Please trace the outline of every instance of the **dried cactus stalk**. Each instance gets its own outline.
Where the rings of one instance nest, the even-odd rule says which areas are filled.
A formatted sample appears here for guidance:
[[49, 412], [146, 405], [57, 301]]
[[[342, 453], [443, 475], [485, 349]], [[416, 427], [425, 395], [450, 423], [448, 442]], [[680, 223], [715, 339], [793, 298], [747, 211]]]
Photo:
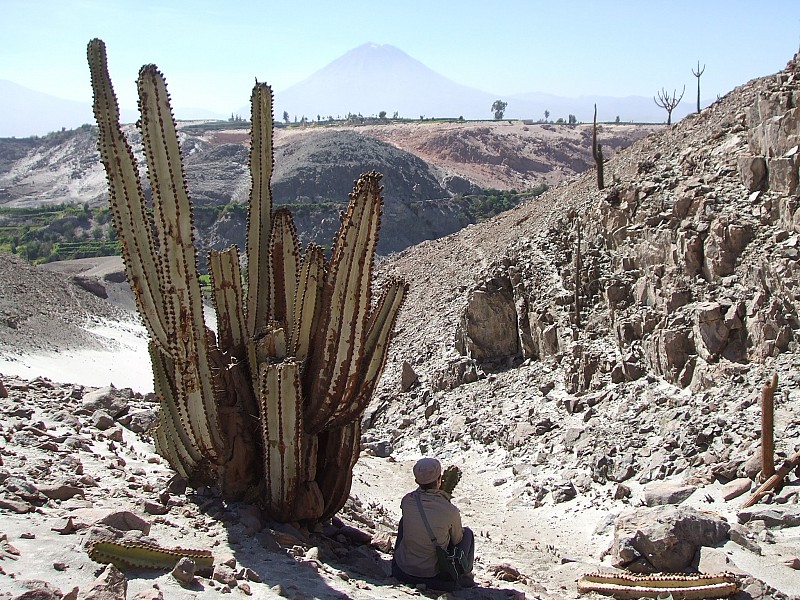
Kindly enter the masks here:
[[122, 570], [129, 568], [160, 569], [165, 570], [172, 569], [179, 560], [183, 557], [191, 558], [199, 568], [208, 568], [213, 566], [214, 560], [211, 551], [181, 548], [167, 548], [159, 545], [140, 542], [102, 540], [87, 546], [87, 552], [94, 561], [106, 564], [110, 563]]
[[778, 380], [777, 373], [774, 373], [770, 381], [765, 383], [762, 388], [761, 409], [762, 414], [761, 431], [762, 442], [761, 455], [762, 468], [760, 477], [762, 481], [766, 481], [775, 474], [774, 451], [775, 451], [774, 440], [774, 394], [777, 387]]
[[245, 321], [243, 311], [243, 293], [239, 263], [238, 251], [234, 246], [221, 252], [212, 250], [209, 254], [209, 265], [212, 279], [216, 283], [212, 288], [212, 297], [216, 313], [219, 318], [217, 325], [217, 337], [219, 346], [230, 350], [234, 356], [243, 359], [245, 356], [246, 346]]
[[441, 489], [447, 493], [452, 495], [455, 488], [462, 476], [462, 471], [456, 465], [451, 465], [443, 472]]
[[246, 304], [247, 312], [247, 334], [251, 337], [267, 324], [271, 292], [270, 285], [270, 274], [269, 241], [272, 225], [272, 199], [270, 185], [273, 168], [272, 145], [272, 101], [271, 92], [268, 85], [256, 83], [251, 96], [251, 144], [250, 153], [251, 187], [249, 201], [247, 243], [248, 271], [248, 287]]
[[299, 377], [299, 364], [292, 362], [284, 362], [278, 365], [266, 364], [261, 367], [261, 384], [260, 405], [264, 451], [264, 467], [271, 512], [281, 518], [290, 519], [298, 485], [302, 477], [303, 454], [301, 444], [303, 440], [302, 407], [302, 395]]

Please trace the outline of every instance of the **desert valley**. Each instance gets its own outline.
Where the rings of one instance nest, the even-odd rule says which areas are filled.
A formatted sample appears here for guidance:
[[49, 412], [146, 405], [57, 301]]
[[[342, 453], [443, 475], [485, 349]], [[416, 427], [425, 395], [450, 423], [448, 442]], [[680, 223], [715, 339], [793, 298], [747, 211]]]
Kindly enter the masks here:
[[[475, 587], [450, 593], [453, 598], [599, 598], [597, 590], [580, 594], [577, 582], [596, 572], [623, 582], [617, 597], [656, 597], [654, 581], [671, 590], [683, 580], [674, 573], [726, 574], [738, 600], [800, 598], [799, 370], [800, 148], [800, 63], [795, 55], [783, 71], [741, 85], [703, 110], [669, 126], [603, 123], [597, 135], [606, 150], [605, 187], [598, 189], [591, 144], [592, 126], [517, 121], [376, 122], [280, 127], [275, 132], [274, 200], [293, 211], [300, 241], [331, 244], [354, 179], [371, 168], [383, 172], [384, 202], [374, 288], [385, 289], [400, 278], [408, 283], [381, 378], [363, 415], [350, 495], [336, 516], [315, 523], [277, 522], [257, 502], [227, 501], [213, 485], [187, 485], [153, 447], [159, 415], [147, 338], [119, 256], [35, 263], [5, 252], [0, 263], [0, 598], [210, 598], [222, 594], [260, 598], [439, 598], [439, 591], [405, 586], [392, 577], [389, 565], [403, 494], [415, 487], [410, 468], [420, 456], [434, 455], [464, 471], [453, 500], [476, 535]], [[85, 203], [85, 223], [73, 215], [86, 240], [114, 242], [96, 210], [107, 206], [106, 179], [96, 151], [97, 129], [86, 127], [36, 139], [0, 140], [0, 216], [4, 227], [19, 227], [24, 210]], [[182, 122], [178, 131], [194, 208], [194, 234], [201, 251], [245, 244], [249, 129]], [[761, 495], [763, 397], [774, 402], [774, 462], [785, 477]], [[109, 540], [129, 550], [117, 569], [102, 552]], [[498, 210], [475, 207], [501, 191], [510, 205]], [[126, 126], [136, 161], [143, 163], [141, 136]], [[175, 569], [179, 557], [194, 557], [195, 571]], [[715, 597], [711, 589], [692, 592], [694, 598]]]

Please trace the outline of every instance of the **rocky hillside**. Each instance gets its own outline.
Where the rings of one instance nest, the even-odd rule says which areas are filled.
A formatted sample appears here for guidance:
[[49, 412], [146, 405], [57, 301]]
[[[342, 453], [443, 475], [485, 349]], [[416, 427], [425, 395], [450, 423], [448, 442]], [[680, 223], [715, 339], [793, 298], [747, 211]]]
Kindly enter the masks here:
[[[275, 132], [276, 158], [273, 182], [275, 203], [292, 206], [301, 241], [329, 245], [339, 226], [339, 215], [359, 173], [374, 169], [385, 174], [386, 222], [379, 249], [382, 254], [397, 251], [421, 241], [448, 235], [486, 215], [474, 209], [472, 196], [483, 194], [485, 188], [520, 191], [551, 185], [586, 169], [591, 163], [590, 126], [525, 125], [519, 122], [451, 123], [384, 123], [279, 127]], [[66, 203], [102, 207], [106, 204], [105, 176], [96, 153], [96, 129], [86, 126], [77, 130], [54, 133], [41, 138], [0, 139], [0, 207], [22, 208]], [[243, 242], [245, 227], [244, 205], [248, 196], [248, 131], [233, 123], [183, 123], [181, 133], [188, 184], [194, 203], [201, 257], [208, 248], [222, 248]], [[608, 155], [645, 135], [656, 126], [604, 125], [600, 134]], [[84, 235], [109, 237], [108, 225], [98, 221], [88, 224]], [[128, 137], [144, 168], [139, 134], [131, 126]]]
[[[702, 112], [634, 144], [606, 164], [607, 189], [598, 190], [591, 171], [546, 193], [536, 201], [448, 237], [411, 248], [383, 264], [383, 276], [403, 276], [411, 282], [411, 295], [398, 324], [398, 335], [380, 400], [367, 415], [369, 443], [377, 450], [409, 455], [433, 452], [456, 460], [468, 449], [478, 447], [501, 453], [514, 474], [499, 482], [519, 504], [548, 504], [577, 496], [601, 499], [613, 493], [621, 508], [643, 486], [665, 479], [696, 487], [755, 477], [760, 468], [758, 393], [773, 372], [778, 374], [776, 434], [779, 456], [791, 456], [799, 449], [800, 422], [795, 409], [800, 395], [797, 346], [798, 326], [798, 127], [796, 102], [800, 95], [800, 66], [794, 59], [784, 72], [741, 86]], [[775, 501], [797, 503], [797, 486], [792, 484]]]

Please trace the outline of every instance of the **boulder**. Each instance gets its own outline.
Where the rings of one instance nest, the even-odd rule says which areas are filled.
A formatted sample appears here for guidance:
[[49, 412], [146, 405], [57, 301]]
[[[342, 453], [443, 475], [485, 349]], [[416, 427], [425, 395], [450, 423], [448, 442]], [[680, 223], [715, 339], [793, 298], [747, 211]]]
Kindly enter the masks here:
[[705, 361], [712, 361], [719, 357], [727, 344], [729, 331], [724, 318], [724, 310], [718, 302], [701, 302], [695, 306], [694, 337], [698, 342], [697, 351]]
[[158, 420], [158, 417], [155, 411], [148, 409], [144, 409], [129, 413], [120, 419], [119, 422], [131, 431], [138, 433], [144, 433], [148, 431], [156, 425]]
[[763, 189], [766, 182], [766, 162], [764, 156], [740, 156], [737, 160], [738, 167], [742, 182], [746, 189], [751, 192]]
[[181, 557], [177, 562], [171, 573], [176, 580], [183, 585], [191, 584], [194, 580], [196, 569], [196, 564], [194, 560], [188, 557]]
[[769, 189], [779, 194], [792, 195], [796, 192], [798, 185], [798, 168], [795, 156], [790, 158], [774, 158], [770, 159], [768, 164], [769, 172]]
[[88, 393], [83, 396], [81, 413], [86, 414], [92, 414], [101, 409], [106, 411], [111, 417], [116, 419], [128, 410], [128, 404], [132, 395], [131, 389], [117, 389], [112, 385]]
[[85, 596], [85, 600], [125, 600], [127, 592], [127, 580], [124, 574], [113, 565], [109, 564], [94, 582]]
[[733, 274], [737, 259], [746, 245], [750, 242], [753, 236], [752, 227], [746, 224], [732, 223], [726, 218], [721, 218], [714, 221], [711, 225], [708, 236], [704, 242], [704, 259], [703, 270], [707, 279], [714, 281], [722, 277]]
[[676, 505], [681, 503], [689, 497], [697, 488], [694, 486], [690, 486], [665, 482], [655, 482], [647, 485], [644, 489], [644, 500], [646, 505], [650, 507], [665, 505]]
[[513, 357], [521, 357], [521, 352], [517, 321], [517, 312], [510, 280], [503, 278], [494, 278], [485, 282], [471, 294], [467, 306], [462, 314], [456, 334], [456, 348], [460, 354], [470, 357], [481, 363], [497, 361]]
[[638, 508], [621, 514], [615, 522], [614, 542], [612, 550], [615, 566], [625, 567], [634, 572], [645, 573], [661, 572], [672, 573], [680, 572], [692, 565], [699, 546], [713, 546], [727, 539], [729, 524], [716, 514], [703, 512], [687, 507], [665, 505], [646, 508]]

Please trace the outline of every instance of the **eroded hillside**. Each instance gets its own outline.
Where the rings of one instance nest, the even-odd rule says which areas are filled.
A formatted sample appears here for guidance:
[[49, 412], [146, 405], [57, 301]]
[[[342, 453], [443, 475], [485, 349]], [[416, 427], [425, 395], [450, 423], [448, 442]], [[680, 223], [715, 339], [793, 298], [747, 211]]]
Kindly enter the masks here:
[[591, 171], [481, 225], [410, 249], [382, 265], [383, 276], [403, 276], [411, 282], [410, 298], [402, 313], [381, 399], [368, 414], [370, 444], [385, 443], [401, 456], [432, 452], [457, 459], [467, 449], [480, 447], [499, 453], [515, 474], [502, 482], [518, 503], [558, 503], [556, 492], [565, 486], [585, 498], [604, 498], [610, 484], [622, 486], [617, 505], [623, 508], [632, 489], [670, 477], [695, 487], [750, 476], [759, 470], [759, 390], [775, 371], [779, 379], [776, 425], [779, 456], [796, 453], [800, 422], [794, 409], [799, 396], [797, 341], [798, 332], [797, 127], [795, 102], [800, 95], [800, 70], [793, 60], [785, 72], [741, 86], [702, 112], [634, 144], [606, 164], [607, 189], [598, 190]]

